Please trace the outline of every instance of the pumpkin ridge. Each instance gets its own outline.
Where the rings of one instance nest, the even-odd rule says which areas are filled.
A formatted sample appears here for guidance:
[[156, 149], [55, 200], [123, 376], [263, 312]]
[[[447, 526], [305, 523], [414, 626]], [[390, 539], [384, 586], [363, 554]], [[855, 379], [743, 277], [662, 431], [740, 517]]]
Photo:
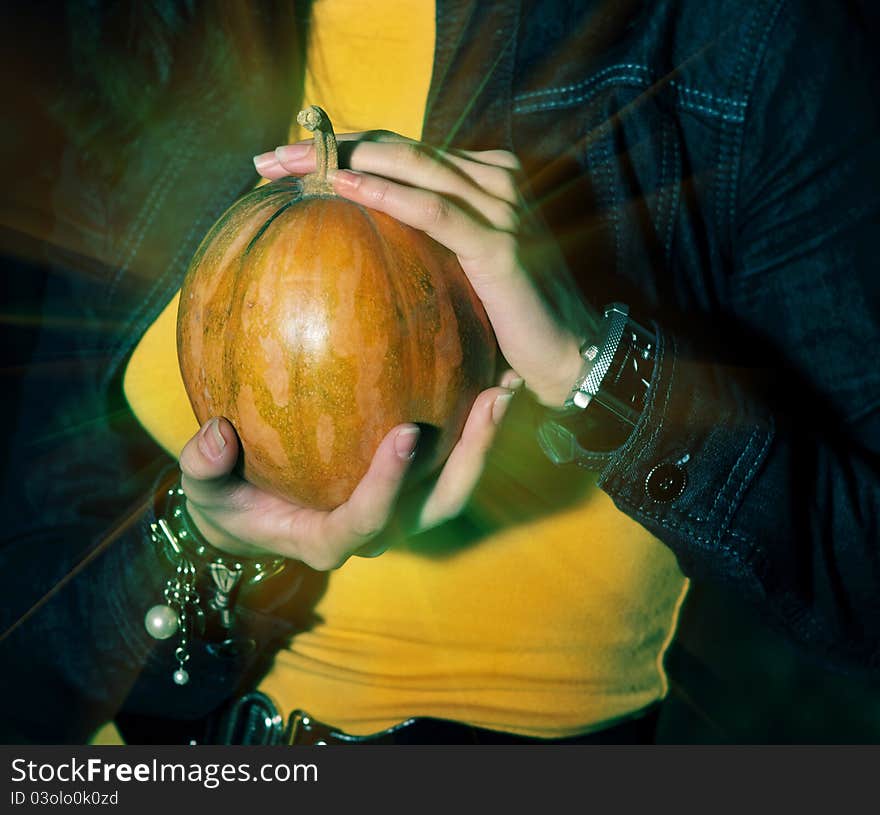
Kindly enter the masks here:
[[240, 416], [240, 402], [242, 394], [242, 383], [238, 375], [237, 361], [240, 343], [235, 341], [237, 333], [242, 341], [245, 331], [241, 315], [241, 305], [245, 299], [242, 295], [247, 292], [248, 275], [247, 264], [259, 238], [266, 234], [271, 224], [301, 198], [294, 197], [280, 206], [258, 229], [238, 258], [229, 289], [226, 311], [226, 319], [222, 334], [223, 340], [222, 368], [229, 383], [228, 399], [225, 408], [234, 426], [238, 427]]
[[[399, 365], [404, 372], [403, 381], [410, 381], [413, 375], [422, 375], [427, 371], [433, 371], [434, 359], [427, 365], [421, 356], [426, 352], [426, 347], [417, 347], [412, 343], [405, 342], [405, 336], [419, 337], [418, 325], [412, 325], [413, 319], [417, 322], [421, 315], [415, 315], [412, 309], [408, 307], [413, 299], [406, 287], [401, 281], [401, 276], [395, 273], [399, 265], [400, 241], [392, 240], [379, 227], [376, 217], [376, 212], [365, 207], [358, 205], [370, 226], [380, 248], [384, 262], [385, 276], [392, 290], [389, 305], [393, 307], [400, 326], [395, 343], [400, 353]], [[407, 399], [409, 406], [410, 420], [425, 424], [424, 417], [411, 415], [414, 407], [407, 392]], [[389, 218], [396, 225], [403, 225]]]
[[284, 204], [263, 224], [259, 228], [246, 247], [243, 254], [243, 258], [247, 257], [256, 243], [265, 233], [274, 221], [282, 214], [301, 199], [294, 199]]

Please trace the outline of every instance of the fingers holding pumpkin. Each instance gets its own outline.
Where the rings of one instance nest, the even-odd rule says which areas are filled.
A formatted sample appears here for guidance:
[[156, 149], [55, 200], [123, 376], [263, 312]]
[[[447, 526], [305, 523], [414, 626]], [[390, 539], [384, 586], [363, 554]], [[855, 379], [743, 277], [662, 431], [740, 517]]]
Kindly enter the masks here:
[[235, 431], [227, 420], [215, 417], [204, 424], [199, 431], [185, 446], [180, 454], [181, 484], [187, 499], [187, 509], [198, 529], [209, 543], [233, 554], [246, 555], [264, 554], [267, 540], [255, 519], [263, 517], [272, 504], [280, 504], [282, 500], [259, 490], [235, 474], [234, 470], [239, 454], [239, 443]]
[[514, 391], [519, 389], [524, 383], [523, 379], [514, 369], [506, 369], [499, 378], [499, 385], [504, 388]]
[[212, 419], [188, 442], [181, 454], [182, 486], [187, 497], [187, 508], [197, 528], [209, 543], [232, 554], [254, 556], [270, 553], [294, 559], [318, 570], [337, 568], [357, 549], [370, 541], [386, 524], [413, 457], [419, 434], [416, 425], [407, 424], [396, 427], [386, 435], [373, 458], [369, 469], [347, 502], [331, 512], [308, 508], [267, 492], [244, 480], [233, 472], [239, 452], [238, 441], [232, 426], [224, 419]]
[[235, 501], [240, 480], [231, 474], [238, 457], [238, 440], [234, 430], [227, 420], [216, 417], [204, 423], [196, 435], [192, 437], [182, 450], [179, 459], [182, 486], [189, 500], [205, 505], [227, 504]]
[[215, 545], [236, 553], [254, 553], [241, 551], [243, 545], [299, 561], [318, 571], [328, 571], [340, 567], [352, 554], [371, 546], [377, 555], [387, 544], [376, 544], [376, 539], [391, 517], [397, 497], [414, 456], [419, 434], [417, 425], [405, 424], [392, 429], [379, 445], [368, 470], [347, 501], [332, 511], [324, 511], [296, 505], [247, 484], [252, 493], [250, 505], [244, 508], [219, 510], [202, 514], [192, 513], [202, 533]]
[[521, 203], [516, 181], [518, 162], [513, 154], [499, 150], [479, 152], [447, 151], [409, 140], [391, 141], [365, 141], [358, 141], [346, 152], [344, 142], [340, 149], [348, 154], [346, 166], [351, 169], [381, 176], [449, 196], [471, 207], [497, 228], [514, 231], [517, 224], [510, 224], [510, 208]]
[[496, 166], [484, 165], [413, 141], [383, 142], [357, 142], [348, 158], [347, 165], [350, 169], [390, 179], [412, 187], [430, 191], [449, 198], [463, 208], [470, 210], [494, 228], [514, 232], [518, 227], [518, 214], [515, 208], [517, 200], [515, 186], [510, 173]]
[[[337, 194], [363, 206], [383, 212], [406, 224], [424, 232], [455, 253], [464, 264], [469, 259], [482, 259], [488, 256], [504, 260], [507, 267], [512, 264], [513, 254], [507, 250], [512, 248], [512, 237], [509, 231], [476, 219], [451, 198], [436, 192], [396, 182], [385, 177], [347, 170], [339, 170], [328, 175]], [[513, 224], [509, 220], [502, 226], [509, 227]], [[508, 212], [511, 219], [514, 213]]]
[[[363, 554], [391, 518], [397, 498], [410, 464], [414, 458], [419, 436], [419, 427], [410, 423], [395, 428], [385, 436], [371, 462], [369, 469], [346, 502], [329, 513], [324, 513], [315, 525], [309, 538], [303, 541], [302, 549], [313, 556], [309, 565], [322, 570], [336, 568], [359, 549]], [[385, 548], [374, 548], [370, 554], [377, 554]]]
[[[261, 176], [270, 180], [274, 180], [291, 175], [303, 175], [316, 171], [316, 153], [313, 137], [294, 143], [280, 146], [273, 150], [256, 155], [252, 158], [256, 169]], [[340, 147], [340, 160], [346, 166], [350, 166], [350, 155], [361, 142], [416, 143], [415, 141], [390, 131], [379, 130], [347, 133], [334, 133], [335, 138]]]
[[[350, 169], [381, 175], [448, 195], [464, 201], [492, 221], [491, 213], [501, 204], [518, 205], [522, 202], [516, 182], [521, 166], [515, 155], [503, 150], [471, 151], [439, 149], [387, 131], [372, 131], [337, 135], [340, 155], [340, 165]], [[302, 175], [316, 171], [316, 156], [313, 139], [277, 148], [254, 157], [255, 166], [261, 176], [273, 180], [290, 175]]]
[[464, 427], [460, 438], [447, 460], [430, 494], [422, 508], [419, 519], [419, 528], [426, 529], [459, 514], [467, 503], [483, 471], [488, 452], [513, 396], [513, 391], [503, 387], [493, 387], [481, 393], [475, 401]]

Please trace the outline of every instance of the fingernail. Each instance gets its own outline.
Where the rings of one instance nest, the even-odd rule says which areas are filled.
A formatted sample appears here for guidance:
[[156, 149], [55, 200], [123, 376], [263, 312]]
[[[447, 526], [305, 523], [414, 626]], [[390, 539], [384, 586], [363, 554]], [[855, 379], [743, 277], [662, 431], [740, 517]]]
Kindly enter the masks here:
[[254, 156], [253, 161], [256, 169], [259, 171], [278, 163], [278, 160], [274, 151], [270, 151]]
[[274, 151], [274, 156], [277, 161], [284, 162], [295, 161], [306, 157], [312, 148], [312, 144], [296, 144], [280, 146]]
[[504, 386], [513, 391], [517, 390], [524, 384], [524, 380], [518, 376], [510, 379]]
[[219, 426], [219, 419], [214, 417], [205, 427], [202, 432], [199, 442], [199, 446], [204, 455], [212, 460], [219, 459], [226, 445], [226, 441], [221, 432]]
[[497, 426], [501, 422], [508, 408], [514, 393], [504, 393], [496, 397], [492, 406], [492, 420]]
[[420, 433], [419, 427], [411, 426], [398, 431], [394, 442], [396, 454], [403, 460], [410, 460], [414, 457], [417, 443]]
[[338, 184], [345, 187], [356, 189], [361, 183], [363, 176], [359, 173], [353, 171], [341, 169], [328, 172], [327, 177], [331, 184]]

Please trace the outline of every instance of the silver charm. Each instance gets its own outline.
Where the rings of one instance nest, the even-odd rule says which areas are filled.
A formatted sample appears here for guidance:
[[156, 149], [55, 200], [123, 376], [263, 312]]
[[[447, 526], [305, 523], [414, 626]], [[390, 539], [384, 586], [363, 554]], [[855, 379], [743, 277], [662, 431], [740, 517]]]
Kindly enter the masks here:
[[230, 601], [230, 595], [234, 591], [242, 576], [242, 567], [240, 563], [236, 563], [231, 567], [220, 560], [209, 563], [209, 571], [214, 583], [214, 595], [211, 600], [211, 605], [219, 614], [221, 626], [226, 629], [232, 628], [233, 622], [233, 612]]
[[[154, 542], [168, 544], [175, 557], [176, 567], [176, 574], [165, 582], [164, 596], [167, 605], [156, 605], [148, 611], [145, 620], [145, 626], [149, 634], [159, 639], [166, 639], [177, 633], [179, 637], [178, 646], [174, 652], [179, 666], [172, 676], [176, 685], [185, 685], [189, 680], [188, 672], [184, 669], [184, 665], [190, 658], [187, 648], [193, 617], [197, 622], [201, 616], [200, 602], [196, 584], [196, 569], [192, 562], [188, 560], [180, 546], [177, 538], [165, 520], [161, 518], [157, 524], [151, 524]], [[154, 630], [165, 634], [161, 637], [155, 635]]]
[[[178, 636], [177, 647], [174, 652], [177, 668], [172, 675], [173, 682], [180, 686], [188, 684], [190, 677], [185, 665], [190, 660], [189, 639], [204, 633], [207, 613], [216, 613], [222, 632], [222, 641], [216, 645], [208, 645], [209, 653], [237, 653], [253, 641], [234, 639], [231, 635], [235, 619], [235, 607], [238, 589], [244, 585], [256, 585], [284, 570], [285, 558], [238, 558], [215, 550], [199, 536], [198, 531], [190, 527], [185, 507], [186, 497], [181, 487], [177, 486], [168, 490], [164, 516], [150, 526], [152, 540], [158, 553], [175, 568], [175, 574], [167, 579], [164, 590], [165, 603], [154, 606], [148, 610], [143, 621], [147, 632], [156, 639], [163, 640]], [[197, 567], [206, 567], [213, 584], [212, 598], [202, 607], [197, 584]]]

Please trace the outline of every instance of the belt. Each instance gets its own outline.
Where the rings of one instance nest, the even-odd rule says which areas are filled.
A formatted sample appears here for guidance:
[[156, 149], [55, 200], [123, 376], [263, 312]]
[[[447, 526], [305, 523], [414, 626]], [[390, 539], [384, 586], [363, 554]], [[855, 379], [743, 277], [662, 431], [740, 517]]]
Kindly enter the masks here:
[[608, 728], [586, 734], [557, 739], [534, 738], [476, 727], [447, 720], [424, 717], [412, 718], [385, 730], [364, 736], [351, 735], [315, 719], [303, 710], [295, 710], [285, 721], [271, 699], [258, 690], [240, 697], [219, 716], [208, 734], [207, 742], [216, 744], [286, 745], [385, 744], [455, 744], [653, 744], [659, 712], [659, 704], [653, 705], [636, 716]]

